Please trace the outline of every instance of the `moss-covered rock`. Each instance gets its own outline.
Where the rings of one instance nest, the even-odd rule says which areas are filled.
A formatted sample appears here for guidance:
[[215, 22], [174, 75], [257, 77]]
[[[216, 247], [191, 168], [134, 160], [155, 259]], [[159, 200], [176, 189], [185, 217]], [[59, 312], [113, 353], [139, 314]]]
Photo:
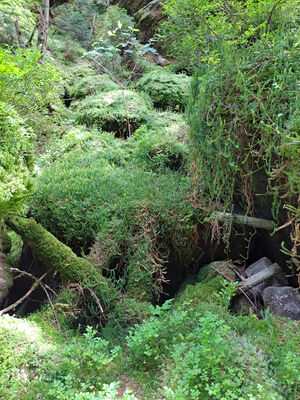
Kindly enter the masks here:
[[71, 69], [70, 67], [69, 73], [71, 77], [71, 83], [75, 83], [77, 79], [86, 77], [87, 76], [95, 76], [99, 73], [93, 68], [92, 64], [86, 61], [81, 61], [74, 65], [73, 64]]
[[235, 281], [235, 273], [231, 266], [232, 265], [230, 261], [217, 261], [201, 268], [198, 274], [197, 279], [198, 282], [207, 283], [211, 281], [213, 279], [219, 276], [224, 280], [225, 276], [231, 281]]
[[155, 119], [155, 127], [161, 128], [166, 131], [169, 135], [174, 137], [177, 141], [184, 142], [187, 136], [189, 129], [183, 113], [176, 113], [168, 111], [163, 111], [161, 112], [156, 112]]
[[219, 300], [218, 294], [224, 287], [225, 274], [229, 279], [227, 280], [235, 280], [235, 273], [229, 267], [230, 263], [225, 261], [218, 262], [214, 262], [201, 268], [198, 274], [197, 279], [198, 283], [183, 285], [183, 289], [179, 291], [176, 301], [178, 305], [191, 302], [195, 306], [202, 304], [209, 304], [213, 307], [218, 307]]
[[137, 88], [148, 93], [152, 99], [156, 107], [164, 109], [170, 107], [174, 109], [183, 109], [187, 101], [190, 82], [191, 82], [191, 78], [183, 74], [176, 74], [166, 70], [167, 69], [155, 69], [145, 74], [137, 83]]
[[127, 141], [135, 144], [135, 150], [133, 156], [137, 161], [151, 167], [151, 169], [168, 168], [177, 171], [184, 171], [188, 164], [188, 149], [186, 144], [180, 140], [175, 132], [169, 133], [168, 129], [161, 129], [158, 127], [154, 127], [157, 129], [149, 129], [143, 126], [136, 131], [134, 136]]
[[75, 84], [68, 86], [68, 92], [70, 99], [78, 99], [83, 98], [90, 95], [93, 95], [99, 92], [105, 92], [118, 89], [119, 86], [111, 80], [109, 76], [105, 74], [101, 75], [99, 74], [95, 75], [89, 75], [81, 78], [73, 83]]
[[122, 90], [120, 89], [107, 92], [92, 96], [86, 97], [78, 106], [76, 112], [76, 119], [77, 123], [100, 127], [104, 130], [116, 132], [116, 137], [126, 137], [133, 133], [140, 126], [150, 120], [152, 103], [149, 97], [131, 90]]

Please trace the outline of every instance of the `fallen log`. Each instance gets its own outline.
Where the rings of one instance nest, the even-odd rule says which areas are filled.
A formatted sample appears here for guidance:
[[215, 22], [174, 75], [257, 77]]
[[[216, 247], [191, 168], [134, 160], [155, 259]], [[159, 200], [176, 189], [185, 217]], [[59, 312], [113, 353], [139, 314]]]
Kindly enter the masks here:
[[265, 281], [267, 281], [271, 278], [282, 271], [280, 267], [277, 263], [273, 263], [260, 271], [239, 283], [238, 288], [240, 289], [247, 290], [252, 288], [252, 287], [256, 286]]
[[265, 219], [252, 217], [241, 215], [222, 212], [215, 212], [217, 219], [222, 221], [227, 220], [237, 224], [244, 225], [260, 229], [272, 230], [276, 227], [274, 221]]
[[3, 299], [4, 299], [8, 292], [8, 291], [12, 285], [12, 280], [11, 275], [9, 271], [5, 262], [5, 254], [9, 252], [11, 244], [11, 242], [6, 232], [2, 230], [4, 229], [0, 227], [0, 304]]
[[61, 242], [33, 219], [28, 219], [20, 217], [14, 217], [6, 221], [6, 224], [13, 230], [22, 237], [23, 241], [29, 246], [36, 257], [47, 267], [60, 273], [61, 277], [71, 283], [75, 283], [80, 282], [83, 288], [91, 288], [101, 303], [105, 312], [109, 311], [114, 308], [119, 298], [119, 294], [115, 287], [86, 259], [76, 256], [70, 248]]

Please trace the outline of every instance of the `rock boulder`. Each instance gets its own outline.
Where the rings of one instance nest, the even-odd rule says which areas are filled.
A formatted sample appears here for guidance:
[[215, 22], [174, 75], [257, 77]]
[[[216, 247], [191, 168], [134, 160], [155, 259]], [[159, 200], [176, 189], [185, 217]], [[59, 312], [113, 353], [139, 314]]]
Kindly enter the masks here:
[[299, 292], [295, 289], [289, 286], [278, 287], [276, 286], [270, 286], [265, 288], [263, 292], [263, 298], [265, 307], [269, 307], [271, 313], [277, 316], [280, 316], [296, 320], [300, 320], [300, 299]]

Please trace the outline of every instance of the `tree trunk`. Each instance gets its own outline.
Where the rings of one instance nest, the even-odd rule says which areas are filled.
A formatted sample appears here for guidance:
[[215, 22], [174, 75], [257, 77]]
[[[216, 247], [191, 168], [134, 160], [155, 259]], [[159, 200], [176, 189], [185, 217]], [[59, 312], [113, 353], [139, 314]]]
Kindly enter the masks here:
[[272, 230], [275, 228], [275, 224], [273, 221], [260, 218], [251, 217], [242, 215], [228, 213], [222, 212], [216, 212], [216, 215], [217, 219], [222, 221], [227, 220], [237, 224], [244, 225], [252, 227], [259, 229]]
[[76, 283], [80, 282], [84, 288], [91, 288], [100, 301], [105, 313], [114, 308], [119, 298], [119, 293], [115, 288], [90, 262], [83, 258], [76, 256], [70, 248], [61, 242], [34, 220], [20, 217], [15, 217], [10, 219], [6, 222], [8, 226], [21, 236], [24, 242], [31, 247], [32, 251], [37, 258], [49, 268], [54, 270], [60, 273], [61, 277], [70, 282]]
[[44, 0], [44, 6], [40, 11], [40, 19], [38, 31], [38, 36], [37, 45], [41, 47], [41, 58], [43, 61], [46, 53], [49, 24], [50, 8], [50, 0]]
[[22, 36], [21, 30], [19, 24], [18, 18], [16, 18], [15, 22], [15, 26], [17, 38], [19, 46], [19, 47], [23, 49], [25, 47], [24, 42]]

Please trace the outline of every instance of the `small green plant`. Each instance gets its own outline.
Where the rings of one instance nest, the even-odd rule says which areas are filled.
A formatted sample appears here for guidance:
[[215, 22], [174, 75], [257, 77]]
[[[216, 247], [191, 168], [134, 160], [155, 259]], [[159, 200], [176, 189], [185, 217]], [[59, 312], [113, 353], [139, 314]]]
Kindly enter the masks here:
[[215, 293], [216, 298], [221, 305], [221, 306], [225, 308], [229, 308], [231, 300], [236, 293], [238, 282], [230, 282], [226, 280], [223, 280], [221, 290], [217, 293]]
[[152, 311], [153, 315], [147, 322], [142, 325], [138, 325], [130, 331], [127, 337], [127, 343], [129, 354], [128, 360], [133, 367], [138, 370], [153, 371], [162, 363], [164, 354], [165, 354], [168, 347], [168, 341], [166, 335], [166, 327], [163, 326], [162, 321], [166, 315], [171, 306], [171, 301], [166, 301], [163, 306], [159, 307], [160, 306], [153, 307]]

